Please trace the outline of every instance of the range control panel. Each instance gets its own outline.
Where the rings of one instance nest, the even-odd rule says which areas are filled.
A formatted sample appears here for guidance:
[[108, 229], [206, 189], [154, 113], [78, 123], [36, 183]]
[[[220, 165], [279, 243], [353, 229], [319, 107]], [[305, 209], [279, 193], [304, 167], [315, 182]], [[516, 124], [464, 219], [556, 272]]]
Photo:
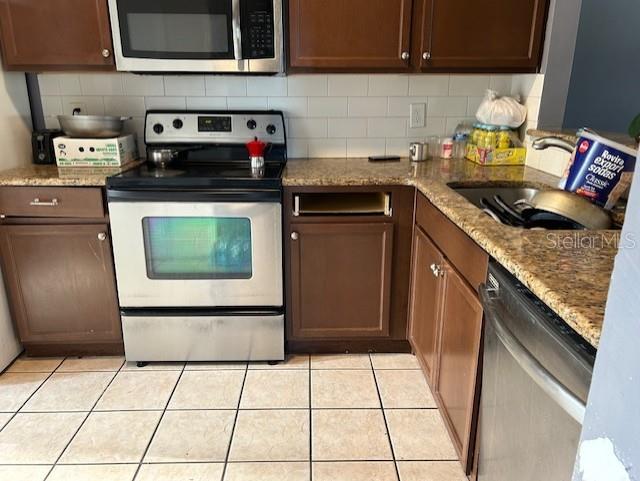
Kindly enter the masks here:
[[285, 144], [285, 130], [283, 114], [278, 111], [149, 111], [146, 116], [145, 135], [145, 144], [217, 143], [226, 144], [241, 144], [249, 141], [256, 137], [263, 141], [275, 144]]

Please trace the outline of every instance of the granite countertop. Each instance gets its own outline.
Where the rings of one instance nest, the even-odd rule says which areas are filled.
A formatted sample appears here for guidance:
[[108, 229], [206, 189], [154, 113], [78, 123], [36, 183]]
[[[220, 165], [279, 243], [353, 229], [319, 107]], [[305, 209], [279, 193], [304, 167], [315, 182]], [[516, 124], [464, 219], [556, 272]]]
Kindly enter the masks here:
[[105, 185], [107, 177], [121, 173], [139, 165], [141, 161], [129, 163], [121, 167], [58, 167], [55, 165], [31, 165], [0, 171], [0, 185], [9, 186], [64, 186], [89, 187], [94, 186], [99, 187]]
[[305, 159], [288, 161], [283, 181], [285, 185], [296, 186], [410, 185], [422, 192], [434, 205], [542, 300], [594, 347], [598, 346], [601, 332], [609, 284], [620, 235], [618, 231], [546, 231], [524, 230], [499, 224], [446, 185], [452, 182], [467, 184], [488, 182], [525, 183], [541, 187], [556, 185], [558, 178], [527, 167], [482, 167], [465, 160], [437, 160], [414, 164], [405, 159], [399, 162], [371, 163], [364, 159]]

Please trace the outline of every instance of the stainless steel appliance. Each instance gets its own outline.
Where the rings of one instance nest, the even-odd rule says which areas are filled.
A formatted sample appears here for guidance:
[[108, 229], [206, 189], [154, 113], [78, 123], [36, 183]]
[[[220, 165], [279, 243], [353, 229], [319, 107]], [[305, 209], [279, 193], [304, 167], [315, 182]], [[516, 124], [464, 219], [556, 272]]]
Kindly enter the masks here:
[[[228, 111], [193, 112], [177, 111], [149, 111], [146, 116], [145, 140], [149, 153], [157, 149], [176, 151], [175, 160], [165, 167], [150, 163], [107, 179], [107, 187], [115, 263], [126, 356], [129, 361], [280, 360], [284, 357], [281, 176], [286, 160], [286, 138], [283, 114], [275, 111], [254, 112]], [[256, 137], [270, 142], [263, 169], [252, 169], [245, 143]]]
[[480, 438], [479, 481], [543, 480], [548, 481], [569, 481], [572, 475], [595, 357], [595, 349], [587, 343], [524, 286], [493, 261], [490, 266], [487, 284], [481, 287], [481, 296], [485, 312], [483, 376], [480, 412]]
[[[157, 71], [206, 72], [282, 73], [284, 69], [283, 26], [282, 0], [109, 0], [109, 7], [117, 70], [141, 72]], [[107, 57], [111, 52], [105, 51]]]

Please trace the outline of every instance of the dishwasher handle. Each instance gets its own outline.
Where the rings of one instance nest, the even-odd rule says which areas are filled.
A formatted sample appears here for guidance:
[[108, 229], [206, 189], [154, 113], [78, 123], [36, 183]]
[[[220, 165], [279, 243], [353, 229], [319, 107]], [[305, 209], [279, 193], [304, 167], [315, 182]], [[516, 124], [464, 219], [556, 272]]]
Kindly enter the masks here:
[[568, 389], [540, 363], [512, 333], [505, 325], [502, 316], [495, 307], [494, 302], [489, 295], [491, 291], [483, 283], [480, 287], [480, 295], [485, 314], [485, 318], [494, 328], [499, 340], [509, 352], [520, 366], [546, 394], [550, 396], [565, 412], [581, 425], [584, 419], [586, 405]]

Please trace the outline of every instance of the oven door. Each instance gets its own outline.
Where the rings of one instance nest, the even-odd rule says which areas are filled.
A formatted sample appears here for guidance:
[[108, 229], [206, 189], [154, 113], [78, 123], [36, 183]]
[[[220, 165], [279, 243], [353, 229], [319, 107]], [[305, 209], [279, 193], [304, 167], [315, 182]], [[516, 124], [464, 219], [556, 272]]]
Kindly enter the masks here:
[[110, 201], [109, 206], [120, 307], [225, 307], [248, 306], [283, 306], [283, 298], [281, 203], [272, 202], [180, 202]]
[[248, 65], [242, 58], [239, 0], [109, 0], [109, 5], [115, 53], [118, 70], [135, 71], [226, 71], [232, 72], [248, 70]]

